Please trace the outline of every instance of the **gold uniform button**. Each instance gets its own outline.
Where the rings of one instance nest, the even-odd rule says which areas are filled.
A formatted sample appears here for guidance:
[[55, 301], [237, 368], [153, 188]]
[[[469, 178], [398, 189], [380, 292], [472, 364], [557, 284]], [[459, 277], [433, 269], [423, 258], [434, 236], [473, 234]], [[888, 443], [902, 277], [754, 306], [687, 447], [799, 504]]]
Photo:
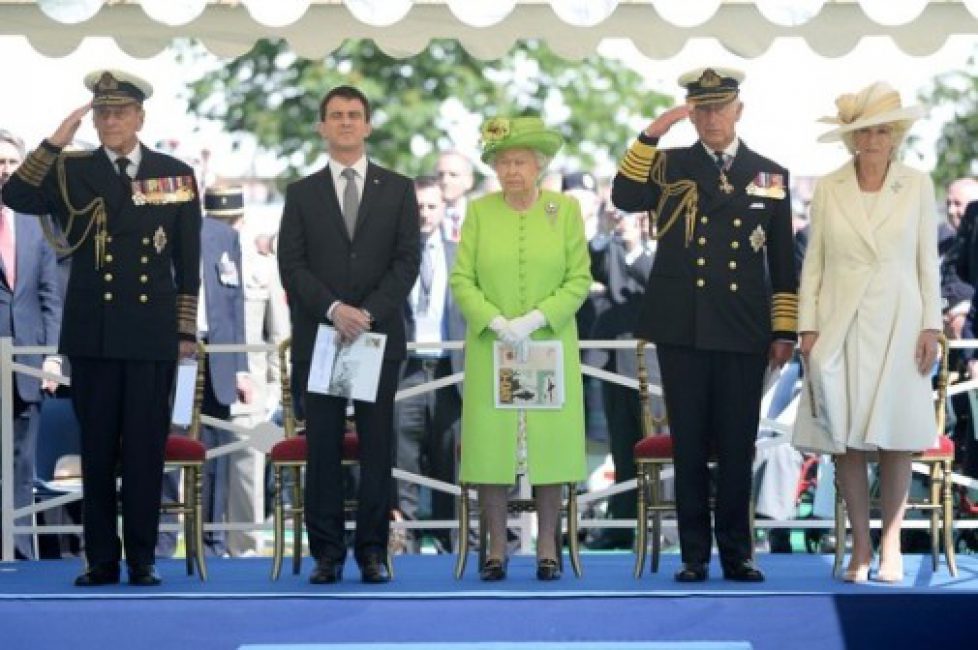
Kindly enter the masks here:
[[142, 303], [144, 303], [148, 302], [148, 296], [144, 294], [141, 294], [139, 297], [139, 301]]
[[732, 292], [736, 292], [738, 289], [738, 285], [735, 283], [731, 283], [730, 285], [730, 289]]
[[706, 260], [702, 257], [697, 259], [697, 265], [700, 266], [705, 266], [706, 262]]
[[700, 220], [702, 224], [707, 224], [709, 220], [708, 221], [708, 217], [704, 215], [703, 217], [702, 215]]
[[148, 262], [148, 257], [146, 256], [141, 256], [140, 261], [143, 264], [147, 264]]
[[113, 239], [111, 236], [107, 236], [106, 239], [106, 243], [112, 243]]
[[706, 244], [706, 238], [701, 236], [701, 237], [698, 238], [698, 244], [702, 246]]
[[103, 297], [105, 301], [111, 301], [113, 298], [113, 294], [110, 292], [106, 292]]
[[110, 254], [106, 254], [105, 257], [105, 261], [108, 262], [112, 262], [113, 260], [113, 256]]
[[731, 270], [735, 270], [737, 267], [737, 262], [735, 261], [730, 261], [728, 266]]
[[113, 279], [113, 275], [110, 273], [106, 273], [104, 276], [104, 280], [107, 282], [111, 282]]
[[696, 283], [698, 287], [702, 287], [701, 288], [705, 286], [705, 280], [701, 278], [699, 279], [697, 279]]
[[739, 242], [735, 241], [731, 242], [731, 248], [737, 250], [735, 249], [739, 249]]
[[141, 275], [140, 278], [140, 282], [144, 284], [148, 282], [148, 276], [146, 275]]
[[150, 238], [146, 237], [142, 238], [142, 244], [145, 245], [149, 245], [151, 242]]
[[742, 223], [741, 219], [737, 218], [736, 217], [733, 221], [733, 225], [736, 227], [740, 227], [742, 224]]

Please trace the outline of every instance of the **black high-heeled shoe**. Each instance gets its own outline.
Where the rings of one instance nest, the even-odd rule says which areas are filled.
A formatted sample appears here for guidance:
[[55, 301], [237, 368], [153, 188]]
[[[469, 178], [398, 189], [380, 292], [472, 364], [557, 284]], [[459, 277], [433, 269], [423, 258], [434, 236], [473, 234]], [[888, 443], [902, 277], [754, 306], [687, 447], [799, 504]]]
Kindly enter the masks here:
[[556, 560], [547, 558], [538, 559], [536, 575], [537, 579], [543, 581], [551, 581], [560, 579], [561, 574], [558, 562]]
[[480, 569], [480, 579], [484, 581], [500, 581], [506, 578], [506, 561], [494, 558], [488, 558]]

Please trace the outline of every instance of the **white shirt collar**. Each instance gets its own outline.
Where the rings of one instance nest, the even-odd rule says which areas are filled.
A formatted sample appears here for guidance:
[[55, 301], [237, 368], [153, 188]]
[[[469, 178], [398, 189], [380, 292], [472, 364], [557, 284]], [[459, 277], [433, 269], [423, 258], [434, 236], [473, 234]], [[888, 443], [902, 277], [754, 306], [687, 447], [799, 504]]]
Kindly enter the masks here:
[[142, 155], [142, 149], [138, 142], [131, 152], [127, 153], [122, 153], [116, 152], [106, 147], [103, 147], [105, 152], [114, 168], [116, 165], [116, 160], [120, 157], [125, 156], [130, 162], [130, 170], [134, 167], [138, 170]]
[[340, 180], [344, 180], [341, 175], [342, 171], [348, 167], [352, 167], [357, 174], [361, 187], [366, 176], [368, 165], [368, 160], [366, 155], [362, 155], [353, 165], [344, 165], [331, 159], [327, 162], [335, 185], [339, 187]]
[[[736, 155], [739, 148], [739, 138], [735, 136], [735, 137], [732, 141], [723, 151], [724, 156], [726, 161], [732, 160]], [[714, 157], [714, 150], [710, 148], [704, 143], [699, 141], [712, 160]]]

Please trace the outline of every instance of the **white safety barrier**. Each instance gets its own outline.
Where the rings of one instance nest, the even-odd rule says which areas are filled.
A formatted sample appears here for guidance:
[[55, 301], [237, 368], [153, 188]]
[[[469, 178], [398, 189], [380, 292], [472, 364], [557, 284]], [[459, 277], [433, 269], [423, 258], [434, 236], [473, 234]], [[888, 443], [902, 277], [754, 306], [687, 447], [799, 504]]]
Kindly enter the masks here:
[[[0, 338], [0, 518], [3, 533], [0, 542], [0, 561], [10, 561], [14, 557], [14, 533], [81, 533], [81, 525], [35, 525], [15, 526], [13, 521], [80, 500], [81, 492], [70, 493], [17, 509], [14, 509], [12, 484], [13, 468], [13, 421], [12, 402], [14, 373], [22, 373], [70, 386], [70, 378], [46, 372], [14, 361], [16, 355], [56, 353], [53, 347], [14, 347], [10, 338]], [[251, 428], [202, 415], [202, 424], [238, 434], [243, 439], [207, 450], [207, 458], [215, 458], [249, 447], [266, 453], [283, 435], [282, 429], [271, 422], [263, 422]], [[758, 450], [789, 443], [791, 422], [780, 416], [776, 421], [761, 417], [759, 428], [778, 435], [757, 440]], [[455, 496], [460, 494], [459, 486], [394, 468], [392, 474], [395, 479], [407, 481]], [[456, 374], [397, 392], [395, 400], [402, 400], [463, 382], [463, 373]], [[832, 519], [782, 520], [764, 520], [756, 521], [757, 528], [834, 528]], [[633, 479], [602, 490], [577, 495], [579, 505], [584, 506], [620, 493], [635, 490], [637, 482]], [[582, 364], [582, 374], [637, 390], [639, 382], [635, 379]], [[392, 521], [392, 527], [407, 529], [458, 529], [458, 521], [454, 520]], [[581, 349], [636, 350], [635, 340], [585, 340], [580, 342]], [[206, 345], [207, 353], [260, 352], [276, 351], [275, 345]], [[635, 528], [635, 519], [580, 519], [579, 528]], [[520, 531], [521, 549], [529, 551], [533, 529], [533, 515], [524, 514], [508, 523]], [[204, 525], [206, 531], [252, 531], [269, 529], [265, 523], [230, 522]], [[408, 349], [432, 348], [458, 350], [464, 346], [461, 341], [428, 344], [410, 343]], [[978, 388], [978, 380], [956, 383], [949, 387], [948, 396]], [[978, 489], [978, 481], [955, 473], [951, 479], [957, 484]], [[951, 349], [978, 348], [978, 340], [951, 341]], [[955, 529], [978, 529], [978, 520], [955, 520]], [[905, 528], [927, 528], [930, 522], [910, 520], [904, 522]], [[183, 529], [178, 523], [161, 524], [161, 530], [178, 532]], [[661, 386], [650, 385], [650, 394], [661, 396]], [[798, 397], [785, 411], [793, 416]], [[914, 463], [913, 470], [924, 474], [926, 468]], [[666, 470], [662, 479], [672, 478], [671, 470]], [[663, 525], [671, 527], [676, 524], [668, 519]], [[525, 494], [529, 486], [522, 486]]]

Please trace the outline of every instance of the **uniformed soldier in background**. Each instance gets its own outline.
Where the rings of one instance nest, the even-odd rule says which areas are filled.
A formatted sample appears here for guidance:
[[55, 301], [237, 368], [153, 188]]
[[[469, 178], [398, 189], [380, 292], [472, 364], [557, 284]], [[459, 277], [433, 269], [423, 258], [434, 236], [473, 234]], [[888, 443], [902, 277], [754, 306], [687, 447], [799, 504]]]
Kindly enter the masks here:
[[[792, 356], [797, 326], [797, 283], [794, 265], [788, 170], [750, 150], [735, 132], [743, 107], [738, 95], [742, 72], [720, 68], [695, 69], [678, 80], [687, 89], [687, 103], [661, 114], [638, 136], [621, 163], [613, 184], [612, 199], [619, 208], [629, 211], [655, 210], [658, 246], [635, 334], [656, 343], [674, 447], [677, 509], [683, 566], [674, 578], [682, 583], [706, 580], [711, 549], [710, 486], [708, 460], [714, 451], [717, 459], [715, 533], [724, 579], [757, 582], [765, 577], [754, 563], [750, 524], [751, 470], [765, 367], [779, 367]], [[676, 122], [689, 117], [700, 139], [688, 148], [660, 149], [657, 144]]]
[[[153, 93], [149, 83], [131, 74], [101, 69], [86, 76], [85, 84], [93, 93], [93, 100], [69, 114], [59, 127], [28, 158], [3, 188], [3, 202], [21, 212], [53, 215], [64, 232], [73, 256], [60, 339], [60, 353], [70, 358], [72, 373], [72, 401], [82, 429], [83, 517], [87, 570], [74, 581], [77, 587], [119, 583], [121, 554], [124, 545], [130, 585], [153, 586], [161, 582], [154, 566], [165, 443], [170, 421], [169, 402], [178, 356], [191, 356], [195, 348], [201, 217], [195, 177], [189, 165], [144, 147], [137, 138], [144, 121], [143, 101]], [[101, 146], [93, 152], [62, 153], [90, 109]], [[122, 476], [123, 543], [117, 535], [116, 469]]]

